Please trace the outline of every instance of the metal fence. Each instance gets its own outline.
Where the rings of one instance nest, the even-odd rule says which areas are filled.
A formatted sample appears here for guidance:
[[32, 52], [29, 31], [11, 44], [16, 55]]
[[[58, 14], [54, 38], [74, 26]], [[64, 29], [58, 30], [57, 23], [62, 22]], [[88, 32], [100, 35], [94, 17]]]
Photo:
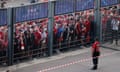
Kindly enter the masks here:
[[[94, 41], [96, 30], [96, 24], [94, 21], [94, 0], [57, 0], [53, 2], [54, 6], [54, 17], [53, 30], [49, 31], [48, 26], [49, 28], [48, 18], [49, 20], [48, 13], [49, 9], [47, 8], [49, 7], [48, 2], [35, 4], [24, 6], [12, 8], [8, 8], [11, 10], [12, 14], [13, 15], [8, 18], [7, 15], [10, 15], [9, 10], [7, 9], [1, 9], [0, 12], [0, 40], [0, 47], [0, 65], [8, 64], [10, 59], [12, 63], [13, 64], [21, 62], [35, 58], [39, 58], [49, 56], [49, 37], [48, 32], [53, 32], [53, 48], [52, 53], [58, 53], [61, 51], [65, 51], [76, 47], [80, 48], [82, 46], [89, 46]], [[116, 4], [116, 1], [111, 3], [112, 2], [106, 2], [100, 2], [102, 3], [107, 3], [104, 5], [105, 4], [101, 4], [102, 7], [111, 5]], [[5, 38], [1, 38], [4, 37], [5, 35]], [[11, 37], [12, 39], [9, 38]], [[8, 39], [7, 41], [5, 40]], [[104, 0], [100, 0], [102, 1]]]
[[102, 30], [103, 30], [102, 32], [103, 44], [104, 42], [103, 46], [109, 48], [116, 50], [120, 50], [119, 48], [120, 44], [120, 25], [119, 20], [120, 22], [119, 17], [119, 9], [116, 8], [118, 7], [114, 7], [112, 10], [112, 8], [106, 9], [102, 11], [102, 21], [101, 19], [102, 23], [101, 22], [102, 26]]

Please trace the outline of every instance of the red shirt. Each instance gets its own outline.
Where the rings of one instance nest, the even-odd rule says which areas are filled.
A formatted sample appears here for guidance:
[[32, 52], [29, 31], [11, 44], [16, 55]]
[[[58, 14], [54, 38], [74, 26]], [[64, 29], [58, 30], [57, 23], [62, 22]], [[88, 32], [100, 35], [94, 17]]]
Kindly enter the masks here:
[[102, 25], [103, 29], [106, 29], [106, 25], [108, 18], [106, 17], [105, 16], [102, 20]]
[[92, 46], [92, 52], [94, 52], [96, 48], [96, 51], [100, 51], [99, 48], [99, 44], [101, 44], [97, 41], [95, 41]]
[[35, 44], [38, 45], [41, 39], [41, 34], [38, 32], [36, 32], [34, 33], [35, 37]]
[[77, 23], [76, 30], [77, 34], [80, 34], [81, 30], [80, 25], [81, 24]]
[[3, 39], [4, 35], [3, 32], [0, 32], [0, 39]]
[[54, 26], [54, 31], [53, 31], [55, 35], [57, 34], [57, 30]]
[[88, 32], [90, 31], [90, 24], [91, 26], [90, 21], [87, 20], [85, 23], [87, 33]]
[[89, 43], [90, 41], [90, 37], [91, 36], [87, 35], [86, 42]]

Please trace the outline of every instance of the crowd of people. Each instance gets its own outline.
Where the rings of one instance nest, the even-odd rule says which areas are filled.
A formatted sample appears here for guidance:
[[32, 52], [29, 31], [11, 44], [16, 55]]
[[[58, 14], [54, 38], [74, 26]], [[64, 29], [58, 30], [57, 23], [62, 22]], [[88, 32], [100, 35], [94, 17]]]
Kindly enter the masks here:
[[110, 41], [112, 44], [115, 39], [116, 42], [116, 46], [118, 43], [118, 41], [120, 37], [120, 20], [119, 13], [117, 9], [116, 10], [114, 9], [105, 9], [101, 12], [102, 14], [102, 23], [103, 37], [104, 39], [102, 40], [106, 41]]
[[47, 26], [48, 21], [47, 19], [43, 19], [43, 20], [32, 21], [28, 22], [19, 23], [15, 25], [14, 40], [14, 52], [18, 58], [19, 53], [23, 54], [21, 53], [23, 52], [27, 52], [27, 55], [31, 56], [31, 55], [35, 54], [33, 55], [39, 55], [44, 54], [44, 56], [47, 52], [47, 46], [46, 48], [47, 43], [47, 39], [48, 35]]
[[[85, 12], [86, 11], [80, 12], [67, 14], [55, 16], [54, 15], [53, 33], [53, 49], [57, 50], [66, 48], [69, 49], [73, 45], [77, 46], [77, 45], [81, 46], [85, 46], [91, 43], [92, 40], [94, 40], [95, 32], [95, 26], [94, 19], [93, 10], [92, 10]], [[25, 57], [30, 57], [32, 58], [38, 56], [46, 56], [48, 53], [48, 46], [47, 48], [48, 40], [48, 18], [44, 18], [46, 19], [40, 19], [31, 21], [23, 22], [15, 24], [14, 23], [13, 41], [14, 39], [13, 45], [14, 43], [14, 58], [17, 59], [21, 59]], [[120, 29], [120, 25], [119, 21], [120, 19], [117, 14], [116, 11], [110, 11], [104, 10], [101, 12], [103, 17], [102, 18], [102, 26], [103, 34], [104, 38], [108, 38], [104, 34], [113, 33], [110, 35], [112, 39], [109, 40], [111, 40], [115, 39], [117, 42], [118, 38]], [[0, 26], [0, 60], [4, 60], [1, 58], [7, 55], [6, 54], [8, 46], [8, 27], [6, 26]]]
[[[86, 45], [90, 43], [92, 38], [94, 38], [94, 19], [93, 12], [91, 11], [89, 11], [89, 14], [85, 14], [86, 12], [82, 11], [84, 12], [73, 13], [69, 14], [59, 15], [54, 17], [53, 32], [53, 43], [54, 49], [59, 49], [63, 47], [69, 48], [72, 45], [80, 44], [85, 46]], [[13, 41], [14, 39], [13, 45], [14, 43], [14, 58], [17, 59], [21, 59], [25, 57], [30, 57], [32, 58], [38, 56], [46, 56], [48, 53], [48, 46], [47, 48], [48, 40], [48, 19], [46, 18], [44, 19], [40, 19], [31, 21], [23, 22], [15, 24], [14, 23]], [[8, 30], [7, 26], [1, 26], [0, 29], [0, 57], [6, 56], [6, 53], [8, 45]]]
[[62, 15], [58, 17], [58, 16], [55, 17], [54, 32], [54, 36], [53, 34], [54, 38], [54, 46], [56, 46], [56, 47], [61, 49], [63, 46], [66, 46], [67, 48], [72, 46], [73, 45], [77, 44], [86, 45], [89, 43], [90, 43], [90, 41], [94, 33], [91, 33], [95, 31], [93, 29], [94, 25], [94, 21], [93, 23], [94, 19], [93, 14], [85, 15], [84, 13], [86, 12], [80, 12], [78, 13], [72, 14]]

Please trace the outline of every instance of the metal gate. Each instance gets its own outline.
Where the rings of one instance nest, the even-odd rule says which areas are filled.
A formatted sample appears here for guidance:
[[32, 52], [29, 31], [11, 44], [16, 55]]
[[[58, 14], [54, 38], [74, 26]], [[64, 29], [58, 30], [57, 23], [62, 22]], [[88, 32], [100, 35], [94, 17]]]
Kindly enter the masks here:
[[6, 65], [8, 61], [7, 58], [7, 54], [8, 40], [8, 26], [6, 25], [7, 21], [7, 9], [0, 9], [0, 65]]
[[117, 6], [111, 6], [113, 7], [109, 7], [101, 8], [101, 17], [102, 31], [102, 36], [103, 46], [109, 48], [117, 50], [120, 50], [120, 20], [119, 9], [118, 11]]

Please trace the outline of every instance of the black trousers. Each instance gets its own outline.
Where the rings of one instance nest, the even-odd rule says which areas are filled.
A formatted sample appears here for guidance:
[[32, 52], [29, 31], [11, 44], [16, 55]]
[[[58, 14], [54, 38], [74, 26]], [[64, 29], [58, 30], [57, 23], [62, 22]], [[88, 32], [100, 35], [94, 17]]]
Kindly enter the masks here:
[[98, 65], [99, 56], [98, 58], [99, 55], [97, 55], [97, 52], [93, 52], [92, 59], [93, 57], [92, 61], [93, 59], [93, 64], [94, 66]]
[[114, 39], [115, 40], [117, 45], [118, 41], [118, 31], [116, 30], [112, 30], [112, 44]]
[[96, 65], [98, 65], [98, 57], [93, 57], [93, 63], [94, 67]]

